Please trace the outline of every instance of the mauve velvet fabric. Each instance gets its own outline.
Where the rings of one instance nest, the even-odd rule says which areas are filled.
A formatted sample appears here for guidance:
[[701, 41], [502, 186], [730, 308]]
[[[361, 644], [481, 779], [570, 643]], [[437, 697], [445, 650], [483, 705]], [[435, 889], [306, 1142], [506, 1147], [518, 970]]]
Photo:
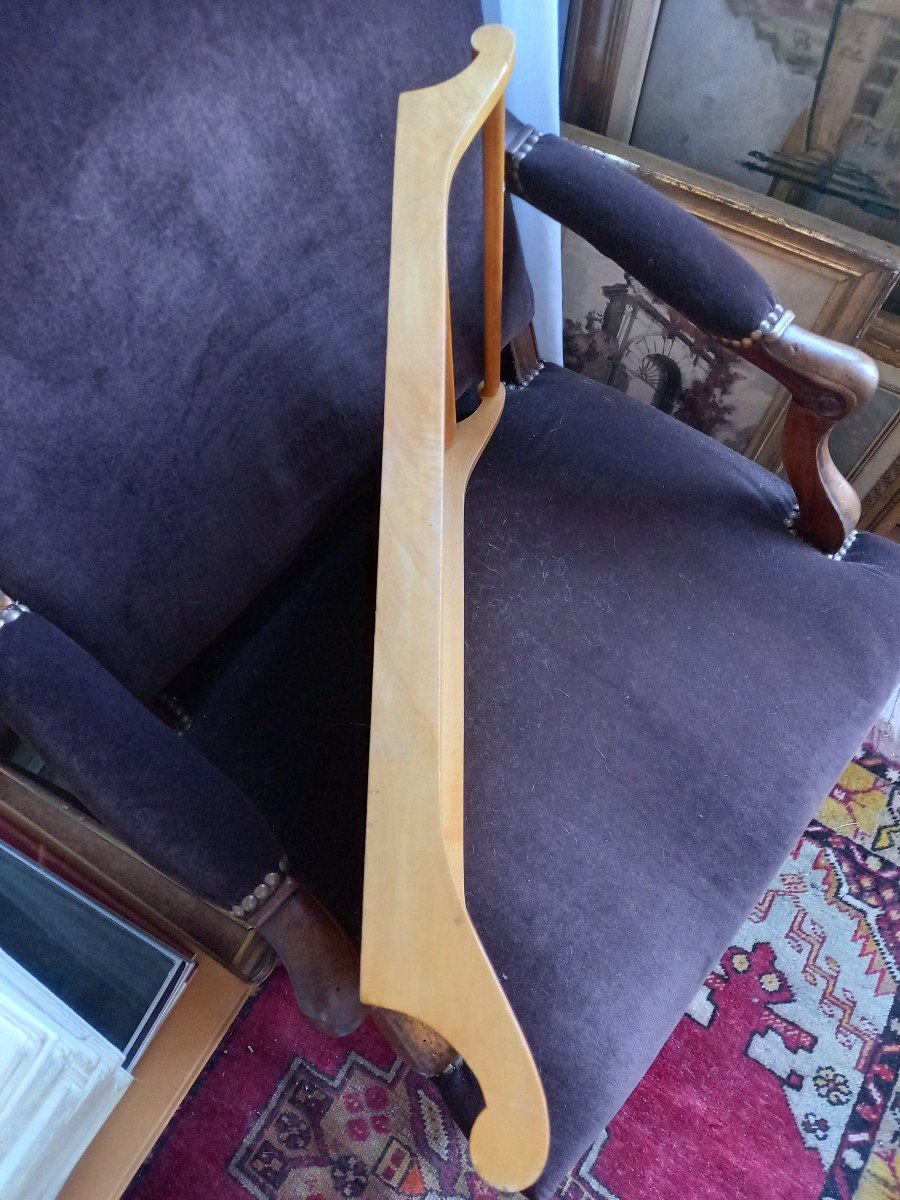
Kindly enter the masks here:
[[355, 504], [305, 548], [291, 567], [235, 625], [173, 683], [171, 691], [194, 719], [184, 738], [240, 786], [274, 828], [296, 874], [351, 932], [360, 932], [375, 600], [378, 502], [377, 478]]
[[[469, 908], [535, 1053], [551, 1107], [552, 1157], [536, 1193], [544, 1199], [622, 1104], [866, 732], [900, 674], [900, 547], [861, 533], [844, 562], [834, 562], [790, 535], [784, 524], [793, 493], [770, 473], [656, 410], [575, 374], [548, 366], [527, 389], [510, 392], [505, 413], [469, 484], [466, 522], [466, 877]], [[358, 924], [374, 583], [374, 527], [364, 507], [345, 532], [334, 529], [261, 621], [249, 621], [185, 680], [179, 694], [198, 715], [188, 737], [266, 809], [292, 854], [311, 864], [313, 889], [350, 924]], [[318, 808], [314, 849], [304, 847], [302, 814]], [[463, 1121], [471, 1100], [457, 1077], [452, 1100]]]
[[[109, 0], [30, 0], [4, 5], [0, 17], [0, 442], [0, 587], [51, 619], [141, 695], [150, 695], [233, 619], [328, 517], [345, 505], [377, 460], [380, 448], [395, 118], [398, 92], [443, 81], [471, 61], [470, 34], [482, 21], [478, 0], [265, 0], [154, 0], [146, 5]], [[481, 218], [479, 153], [473, 151], [461, 165], [454, 187], [450, 239], [457, 378], [462, 388], [476, 378], [481, 341]], [[533, 299], [512, 234], [508, 264], [505, 329], [511, 336], [530, 320]]]
[[[3, 10], [0, 289], [0, 586], [50, 617], [26, 616], [0, 631], [2, 716], [35, 743], [107, 823], [155, 863], [221, 903], [259, 880], [285, 842], [306, 881], [350, 924], [359, 917], [373, 603], [374, 502], [366, 497], [380, 442], [394, 116], [398, 91], [443, 79], [467, 63], [477, 4], [428, 0], [293, 0], [158, 0], [153, 5], [39, 1]], [[859, 739], [897, 674], [900, 550], [863, 534], [844, 563], [833, 563], [789, 536], [781, 522], [791, 495], [775, 478], [661, 415], [579, 377], [549, 368], [509, 408], [472, 481], [467, 511], [467, 884], [470, 907], [537, 1057], [553, 1112], [553, 1156], [538, 1191], [544, 1197], [622, 1102]], [[549, 139], [521, 167], [527, 197], [589, 233], [600, 215], [625, 267], [680, 307], [710, 331], [738, 337], [773, 299], [697, 235], [627, 189], [607, 211], [591, 200], [599, 160]], [[480, 215], [477, 159], [457, 181], [451, 242], [459, 385], [474, 378], [480, 316]], [[145, 696], [187, 663], [298, 553], [292, 572], [181, 681], [199, 713], [188, 745], [163, 728], [100, 664]], [[507, 332], [527, 322], [531, 297], [515, 256]], [[562, 191], [536, 176], [546, 154], [563, 165]], [[695, 307], [679, 286], [693, 276], [703, 294]], [[276, 839], [244, 797], [270, 815]], [[660, 249], [639, 251], [655, 230]]]
[[215, 903], [232, 904], [247, 896], [266, 874], [277, 869], [283, 850], [258, 811], [234, 783], [158, 719], [91, 656], [38, 614], [26, 613], [0, 629], [0, 715], [42, 753], [76, 795], [88, 802], [96, 817], [137, 851], [188, 889]]
[[646, 184], [588, 148], [552, 135], [543, 135], [518, 165], [519, 196], [578, 234], [706, 332], [720, 337], [737, 338], [748, 337], [777, 301], [769, 285], [729, 244], [715, 234], [700, 220]]

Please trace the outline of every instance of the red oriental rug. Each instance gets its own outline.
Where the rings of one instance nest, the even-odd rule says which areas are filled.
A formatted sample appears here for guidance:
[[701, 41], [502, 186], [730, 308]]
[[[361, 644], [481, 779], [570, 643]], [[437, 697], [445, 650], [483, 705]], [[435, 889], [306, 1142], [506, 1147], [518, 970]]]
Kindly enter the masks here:
[[[561, 1200], [899, 1200], [900, 1188], [900, 768], [872, 751], [852, 762], [631, 1098], [564, 1183]], [[371, 1026], [339, 1044], [317, 1034], [296, 1012], [284, 974], [279, 971], [250, 1002], [127, 1194], [127, 1200], [370, 1200], [422, 1197], [491, 1200], [495, 1194], [474, 1175], [463, 1140], [431, 1084], [400, 1067]]]

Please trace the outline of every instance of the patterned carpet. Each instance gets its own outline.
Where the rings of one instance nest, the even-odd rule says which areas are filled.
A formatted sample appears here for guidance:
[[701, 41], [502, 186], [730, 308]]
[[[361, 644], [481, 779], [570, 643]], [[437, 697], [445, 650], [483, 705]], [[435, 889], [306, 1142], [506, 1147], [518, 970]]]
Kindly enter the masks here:
[[[898, 1200], [900, 1185], [900, 767], [873, 750], [853, 761], [623, 1110], [565, 1183], [562, 1200]], [[494, 1195], [471, 1171], [465, 1145], [431, 1085], [399, 1067], [382, 1039], [368, 1026], [342, 1043], [320, 1037], [295, 1011], [283, 973], [278, 972], [247, 1007], [126, 1196], [130, 1200], [328, 1200], [459, 1197], [486, 1200]]]

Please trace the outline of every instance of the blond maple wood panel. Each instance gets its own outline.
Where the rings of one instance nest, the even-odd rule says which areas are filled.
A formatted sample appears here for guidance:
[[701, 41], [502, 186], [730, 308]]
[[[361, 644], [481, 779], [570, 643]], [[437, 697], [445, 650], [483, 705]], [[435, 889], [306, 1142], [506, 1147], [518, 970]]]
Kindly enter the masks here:
[[[445, 486], [448, 509], [444, 535], [444, 575], [442, 585], [442, 659], [445, 670], [442, 751], [442, 811], [445, 848], [454, 882], [460, 896], [464, 897], [464, 779], [464, 661], [459, 649], [464, 643], [464, 499], [467, 482], [502, 413], [505, 390], [501, 383], [503, 240], [504, 217], [505, 108], [499, 101], [486, 119], [482, 130], [484, 195], [484, 379], [479, 392], [483, 404], [459, 427], [455, 421], [455, 396], [448, 397], [453, 415], [445, 445]], [[452, 346], [449, 339], [445, 350], [449, 360], [448, 377], [452, 386]], [[448, 340], [450, 327], [448, 299], [447, 322]]]
[[[513, 35], [501, 26], [485, 26], [473, 35], [474, 61], [465, 71], [442, 85], [402, 95], [399, 101], [395, 166], [382, 485], [362, 951], [362, 995], [368, 1003], [408, 1014], [430, 1025], [458, 1049], [477, 1077], [486, 1101], [470, 1137], [473, 1163], [486, 1180], [504, 1190], [517, 1191], [535, 1181], [547, 1159], [549, 1128], [545, 1098], [531, 1053], [464, 906], [463, 883], [463, 507], [466, 481], [502, 410], [504, 392], [499, 382], [499, 297], [502, 236], [502, 102], [513, 59]], [[451, 177], [463, 153], [485, 121], [486, 251], [486, 374], [493, 385], [475, 414], [457, 426], [451, 419], [448, 340], [447, 209]]]
[[447, 510], [441, 600], [443, 607], [442, 624], [445, 701], [442, 740], [441, 814], [445, 850], [458, 896], [464, 897], [464, 659], [460, 651], [464, 638], [464, 496], [469, 477], [502, 414], [504, 395], [502, 390], [491, 397], [484, 396], [478, 409], [457, 427], [454, 443], [447, 453], [445, 478]]

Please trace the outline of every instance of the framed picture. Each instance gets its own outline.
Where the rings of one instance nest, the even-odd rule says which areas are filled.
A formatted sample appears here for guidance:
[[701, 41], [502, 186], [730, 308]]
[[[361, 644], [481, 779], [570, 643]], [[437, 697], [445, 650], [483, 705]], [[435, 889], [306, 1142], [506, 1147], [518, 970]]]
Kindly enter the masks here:
[[630, 140], [662, 0], [571, 0], [566, 28], [561, 87], [563, 115], [571, 123], [625, 142]]
[[564, 115], [571, 121], [718, 178], [896, 244], [900, 239], [900, 8], [897, 0], [667, 0], [655, 5], [637, 0], [581, 0], [571, 12], [567, 30], [564, 82]]
[[[875, 358], [879, 365], [880, 387], [871, 402], [839, 424], [830, 437], [831, 456], [842, 473], [853, 483], [864, 498], [884, 473], [900, 456], [900, 356], [891, 352], [879, 339], [879, 333], [890, 322], [882, 318], [876, 320], [862, 341], [861, 348]], [[897, 318], [891, 318], [890, 323], [900, 324]]]
[[[774, 381], [679, 316], [582, 239], [566, 231], [563, 238], [564, 350], [566, 365], [649, 402], [773, 469], [780, 468], [780, 428], [789, 397]], [[589, 132], [566, 125], [564, 135], [623, 162], [647, 182], [694, 213], [739, 250], [770, 283], [784, 305], [794, 311], [801, 325], [840, 341], [854, 343], [876, 313], [900, 275], [900, 262], [891, 246], [773, 200], [711, 178]]]
[[832, 436], [832, 454], [844, 474], [852, 481], [862, 500], [863, 508], [860, 526], [900, 542], [900, 317], [882, 313], [874, 320], [860, 346], [878, 361], [881, 380], [879, 390], [871, 403], [841, 424]]
[[866, 497], [860, 527], [866, 529], [900, 543], [900, 457], [898, 457]]

